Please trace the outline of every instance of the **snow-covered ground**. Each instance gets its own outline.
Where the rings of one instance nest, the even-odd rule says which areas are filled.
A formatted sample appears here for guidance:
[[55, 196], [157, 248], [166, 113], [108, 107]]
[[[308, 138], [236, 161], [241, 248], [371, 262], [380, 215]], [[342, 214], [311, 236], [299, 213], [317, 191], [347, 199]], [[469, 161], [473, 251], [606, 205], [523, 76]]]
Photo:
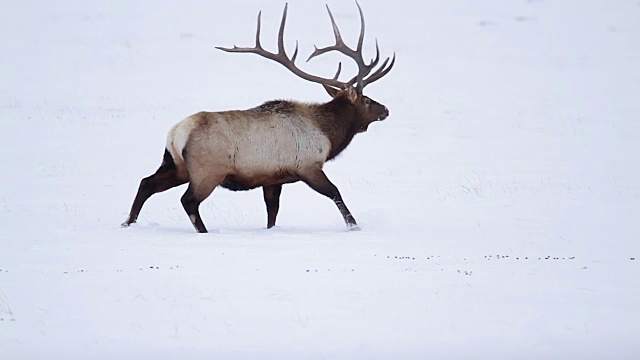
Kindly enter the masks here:
[[[301, 184], [285, 185], [277, 228], [268, 231], [261, 190], [236, 193], [217, 189], [201, 208], [211, 234], [196, 234], [179, 202], [183, 187], [151, 197], [135, 227], [121, 229], [141, 178], [154, 172], [161, 161], [166, 133], [175, 122], [199, 110], [247, 109], [269, 99], [328, 100], [322, 87], [300, 80], [279, 65], [254, 55], [230, 54], [215, 50], [214, 46], [253, 45], [256, 12], [263, 10], [263, 45], [273, 50], [283, 3], [276, 1], [24, 1], [0, 3], [0, 146], [3, 175], [0, 179], [0, 359], [8, 359], [523, 359], [639, 359], [640, 353], [640, 2], [636, 0], [398, 1], [360, 0], [367, 20], [367, 52], [371, 55], [376, 37], [385, 56], [397, 53], [397, 64], [388, 76], [367, 88], [367, 94], [390, 108], [390, 117], [357, 137], [344, 154], [325, 166], [363, 230], [349, 233], [333, 203]], [[302, 57], [333, 42], [328, 17], [321, 1], [290, 2], [286, 40], [290, 50], [299, 39]], [[329, 0], [345, 39], [353, 45], [360, 27], [354, 2]], [[328, 55], [300, 65], [310, 72], [331, 76], [340, 56]]]

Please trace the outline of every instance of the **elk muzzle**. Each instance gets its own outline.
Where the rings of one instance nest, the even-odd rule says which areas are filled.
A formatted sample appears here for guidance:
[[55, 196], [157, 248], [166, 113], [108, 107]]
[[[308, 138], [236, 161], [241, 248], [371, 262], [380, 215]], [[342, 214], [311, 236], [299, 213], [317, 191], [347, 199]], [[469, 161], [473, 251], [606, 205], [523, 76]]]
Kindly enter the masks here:
[[377, 121], [381, 121], [386, 119], [389, 115], [389, 111], [387, 107], [385, 105], [384, 110], [385, 111], [381, 114], [377, 120]]

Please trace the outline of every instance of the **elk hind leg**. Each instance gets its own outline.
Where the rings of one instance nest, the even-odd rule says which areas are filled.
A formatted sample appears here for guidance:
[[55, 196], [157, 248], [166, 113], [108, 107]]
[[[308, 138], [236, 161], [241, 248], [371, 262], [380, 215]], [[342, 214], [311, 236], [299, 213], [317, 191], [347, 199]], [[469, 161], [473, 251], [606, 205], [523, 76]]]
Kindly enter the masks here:
[[156, 193], [165, 191], [169, 189], [186, 183], [188, 180], [186, 175], [181, 175], [174, 161], [169, 152], [165, 149], [163, 161], [161, 165], [156, 172], [152, 175], [143, 179], [142, 180], [128, 216], [126, 220], [122, 224], [123, 227], [128, 227], [130, 224], [135, 223], [142, 208], [147, 199]]
[[265, 204], [266, 204], [268, 221], [267, 219], [267, 229], [271, 228], [275, 225], [276, 219], [279, 209], [279, 201], [282, 189], [282, 184], [277, 184], [273, 185], [267, 185], [263, 186], [263, 192]]

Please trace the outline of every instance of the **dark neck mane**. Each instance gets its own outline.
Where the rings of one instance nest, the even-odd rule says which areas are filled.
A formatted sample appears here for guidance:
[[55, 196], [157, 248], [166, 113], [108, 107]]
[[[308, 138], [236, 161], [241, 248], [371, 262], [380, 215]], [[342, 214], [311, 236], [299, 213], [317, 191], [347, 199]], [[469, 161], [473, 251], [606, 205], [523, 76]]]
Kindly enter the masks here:
[[327, 160], [331, 160], [341, 153], [350, 143], [355, 135], [362, 130], [358, 120], [359, 117], [356, 109], [346, 96], [338, 96], [331, 101], [324, 104], [318, 105], [317, 120], [321, 130], [327, 135], [331, 143], [331, 150]]

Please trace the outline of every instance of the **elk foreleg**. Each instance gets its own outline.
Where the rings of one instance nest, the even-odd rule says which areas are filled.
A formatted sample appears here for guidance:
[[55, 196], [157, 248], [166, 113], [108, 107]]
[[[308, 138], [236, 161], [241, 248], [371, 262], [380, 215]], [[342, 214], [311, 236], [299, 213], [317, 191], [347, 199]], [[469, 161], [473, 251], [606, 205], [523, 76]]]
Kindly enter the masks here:
[[195, 228], [197, 232], [202, 233], [206, 233], [208, 232], [205, 226], [199, 213], [199, 206], [202, 201], [195, 194], [194, 187], [190, 184], [187, 190], [180, 200], [184, 208], [188, 215], [191, 222]]
[[208, 232], [203, 222], [199, 212], [199, 206], [212, 192], [220, 183], [221, 179], [202, 177], [201, 178], [191, 179], [187, 190], [180, 200], [191, 221], [197, 232], [202, 233], [206, 233]]
[[328, 197], [334, 201], [344, 219], [345, 222], [348, 227], [354, 230], [359, 230], [356, 222], [353, 216], [345, 204], [338, 189], [327, 177], [322, 169], [314, 169], [303, 176], [303, 181], [313, 189], [319, 193]]
[[271, 228], [275, 225], [276, 219], [279, 209], [279, 201], [282, 189], [282, 184], [277, 184], [275, 185], [267, 185], [263, 186], [263, 190], [264, 200], [266, 205], [268, 221], [267, 219], [267, 229]]

